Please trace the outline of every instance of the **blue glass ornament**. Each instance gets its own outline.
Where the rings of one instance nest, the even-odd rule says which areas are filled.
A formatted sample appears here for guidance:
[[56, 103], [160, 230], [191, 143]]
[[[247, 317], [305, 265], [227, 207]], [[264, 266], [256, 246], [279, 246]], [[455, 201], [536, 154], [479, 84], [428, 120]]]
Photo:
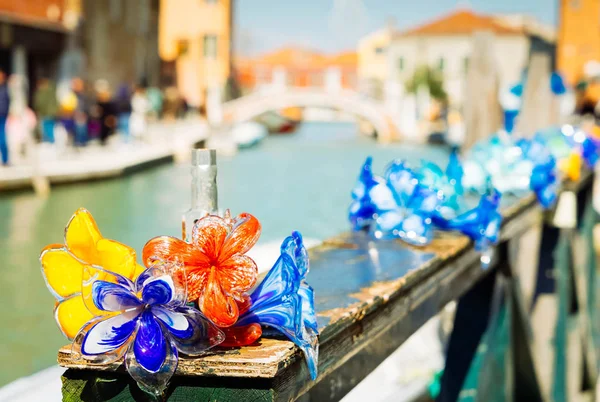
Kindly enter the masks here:
[[499, 207], [501, 195], [496, 189], [491, 189], [486, 195], [482, 196], [477, 207], [471, 210], [459, 215], [455, 218], [446, 220], [436, 220], [436, 224], [441, 228], [447, 230], [456, 230], [461, 232], [470, 237], [475, 243], [475, 247], [477, 251], [486, 252], [492, 246], [497, 244], [502, 221], [502, 217], [499, 211]]
[[348, 216], [353, 229], [357, 231], [370, 227], [374, 221], [374, 216], [376, 209], [371, 198], [370, 192], [373, 187], [384, 181], [380, 178], [375, 176], [372, 171], [372, 157], [368, 157], [363, 165], [357, 182], [352, 192], [352, 202], [349, 208]]
[[409, 168], [401, 161], [394, 161], [388, 168], [385, 175], [386, 183], [377, 184], [371, 191], [371, 197], [377, 212], [375, 237], [379, 238], [390, 237], [398, 237], [410, 244], [417, 245], [429, 244], [433, 236], [433, 230], [432, 217], [436, 210], [441, 204], [443, 197], [436, 191], [420, 183], [417, 174]]
[[553, 94], [558, 95], [564, 95], [567, 91], [567, 90], [563, 77], [558, 73], [557, 72], [553, 72], [550, 78], [550, 86]]
[[308, 254], [299, 232], [294, 232], [282, 242], [280, 256], [265, 278], [250, 295], [251, 304], [248, 310], [242, 314], [235, 325], [243, 327], [255, 323], [272, 327], [280, 331], [300, 348], [305, 356], [312, 380], [317, 379], [318, 367], [318, 328], [314, 306], [314, 291], [304, 280], [309, 270]]
[[463, 196], [464, 190], [462, 183], [464, 171], [458, 155], [458, 151], [455, 147], [451, 152], [448, 164], [444, 173], [440, 167], [433, 162], [423, 161], [419, 174], [421, 184], [438, 192], [438, 196], [443, 197], [443, 201], [439, 207], [440, 213], [444, 216], [448, 217], [458, 212], [460, 207], [459, 200]]
[[84, 280], [82, 291], [85, 300], [90, 300], [96, 309], [110, 314], [96, 316], [82, 328], [73, 341], [73, 352], [81, 359], [93, 364], [105, 364], [125, 358], [126, 369], [142, 389], [158, 396], [164, 391], [178, 364], [178, 352], [193, 356], [199, 355], [224, 341], [226, 335], [199, 311], [187, 305], [186, 285], [172, 275], [174, 271], [173, 265], [160, 263], [144, 271], [134, 283], [121, 275], [90, 266], [84, 268]]
[[588, 167], [593, 168], [598, 161], [599, 157], [600, 145], [600, 141], [597, 140], [589, 135], [587, 135], [581, 146], [581, 151], [582, 157]]

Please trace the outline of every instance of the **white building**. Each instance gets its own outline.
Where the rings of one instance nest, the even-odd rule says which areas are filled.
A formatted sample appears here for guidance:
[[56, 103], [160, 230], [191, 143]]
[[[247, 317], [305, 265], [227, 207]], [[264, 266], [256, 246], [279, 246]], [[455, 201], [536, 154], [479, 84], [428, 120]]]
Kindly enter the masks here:
[[524, 70], [528, 62], [531, 47], [554, 53], [554, 43], [553, 32], [527, 18], [505, 17], [494, 17], [477, 14], [469, 10], [458, 10], [450, 14], [415, 28], [393, 34], [387, 48], [380, 46], [372, 52], [380, 52], [385, 49], [388, 67], [386, 72], [390, 81], [405, 83], [411, 78], [418, 67], [426, 65], [443, 73], [444, 85], [451, 104], [461, 105], [464, 97], [465, 80], [472, 48], [473, 34], [480, 32], [489, 32], [494, 35], [493, 52], [495, 56], [499, 81], [501, 88], [518, 83], [522, 78]]

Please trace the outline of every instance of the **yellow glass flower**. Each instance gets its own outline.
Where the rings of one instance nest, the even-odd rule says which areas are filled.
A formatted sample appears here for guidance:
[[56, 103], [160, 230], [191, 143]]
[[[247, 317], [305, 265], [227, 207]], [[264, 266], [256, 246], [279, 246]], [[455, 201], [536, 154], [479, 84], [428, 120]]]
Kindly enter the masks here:
[[569, 156], [560, 160], [559, 164], [559, 168], [565, 177], [572, 181], [577, 181], [580, 179], [582, 164], [582, 159], [581, 155], [577, 152], [572, 152]]
[[84, 280], [84, 266], [94, 269], [87, 271], [102, 275], [103, 270], [115, 272], [133, 281], [144, 268], [136, 263], [136, 254], [133, 249], [116, 241], [103, 238], [91, 214], [85, 208], [79, 208], [71, 218], [65, 229], [65, 244], [53, 244], [44, 248], [40, 256], [43, 276], [49, 289], [57, 300], [54, 311], [54, 315], [59, 327], [65, 336], [72, 340], [84, 324], [95, 316], [109, 314], [97, 309], [90, 298], [82, 294], [82, 284]]

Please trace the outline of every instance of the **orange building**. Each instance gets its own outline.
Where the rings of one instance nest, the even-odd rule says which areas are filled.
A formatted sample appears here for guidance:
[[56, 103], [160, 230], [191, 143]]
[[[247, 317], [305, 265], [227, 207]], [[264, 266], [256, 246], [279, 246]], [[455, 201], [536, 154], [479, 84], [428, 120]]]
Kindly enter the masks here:
[[574, 85], [584, 77], [584, 66], [591, 61], [600, 61], [600, 0], [560, 0], [560, 20], [559, 25], [557, 58], [558, 68], [570, 84]]
[[299, 48], [289, 47], [255, 58], [238, 58], [235, 62], [235, 68], [238, 79], [242, 88], [247, 91], [263, 85], [270, 85], [275, 79], [279, 71], [285, 76], [286, 84], [290, 86], [301, 87], [319, 87], [325, 85], [325, 76], [328, 70], [334, 69], [339, 71], [342, 88], [352, 89], [356, 88], [356, 82], [357, 56], [355, 52], [347, 52], [334, 55], [327, 55], [315, 51]]

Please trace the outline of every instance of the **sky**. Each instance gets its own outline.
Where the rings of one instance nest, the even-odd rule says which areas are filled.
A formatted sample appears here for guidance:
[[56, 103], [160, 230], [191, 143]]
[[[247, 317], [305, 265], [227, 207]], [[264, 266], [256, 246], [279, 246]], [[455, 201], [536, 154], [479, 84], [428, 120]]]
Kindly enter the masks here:
[[366, 0], [235, 0], [234, 18], [235, 22], [235, 46], [237, 55], [258, 55], [290, 45], [301, 46], [329, 53], [355, 49], [357, 41], [363, 36], [384, 26], [392, 19], [398, 29], [403, 29], [424, 23], [460, 7], [468, 7], [476, 12], [491, 14], [523, 13], [533, 16], [545, 23], [555, 24], [558, 0]]

